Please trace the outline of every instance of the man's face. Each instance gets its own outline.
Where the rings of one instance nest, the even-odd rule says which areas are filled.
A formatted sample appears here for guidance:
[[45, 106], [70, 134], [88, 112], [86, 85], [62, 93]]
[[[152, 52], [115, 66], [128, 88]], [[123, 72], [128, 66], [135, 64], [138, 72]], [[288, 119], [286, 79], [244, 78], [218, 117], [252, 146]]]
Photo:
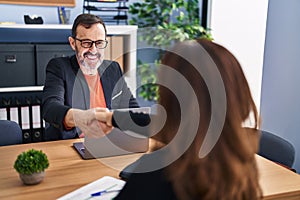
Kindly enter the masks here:
[[70, 37], [69, 40], [71, 47], [75, 50], [77, 59], [80, 67], [84, 74], [95, 75], [97, 72], [98, 67], [102, 64], [104, 57], [104, 49], [102, 49], [96, 48], [95, 44], [94, 42], [90, 48], [88, 48], [82, 47], [81, 43], [82, 42], [78, 40], [89, 40], [93, 41], [104, 40], [106, 39], [105, 35], [105, 31], [103, 25], [98, 23], [93, 25], [88, 29], [81, 25], [78, 26], [77, 29], [76, 39]]

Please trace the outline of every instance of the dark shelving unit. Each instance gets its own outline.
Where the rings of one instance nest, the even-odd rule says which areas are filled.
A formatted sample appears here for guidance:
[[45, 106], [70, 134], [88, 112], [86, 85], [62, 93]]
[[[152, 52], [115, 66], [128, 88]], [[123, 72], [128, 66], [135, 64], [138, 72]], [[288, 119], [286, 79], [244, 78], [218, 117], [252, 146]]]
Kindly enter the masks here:
[[106, 23], [110, 23], [110, 24], [114, 23], [118, 25], [122, 23], [127, 25], [128, 23], [128, 15], [127, 15], [129, 8], [126, 4], [127, 4], [128, 0], [84, 0], [83, 7], [83, 13], [89, 13], [96, 14], [102, 18]]

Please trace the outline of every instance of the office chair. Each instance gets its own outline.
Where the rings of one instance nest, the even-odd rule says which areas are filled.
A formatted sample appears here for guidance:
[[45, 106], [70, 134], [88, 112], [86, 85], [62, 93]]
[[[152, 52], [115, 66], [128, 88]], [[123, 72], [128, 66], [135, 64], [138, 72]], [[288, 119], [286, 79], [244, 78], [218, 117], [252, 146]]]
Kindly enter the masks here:
[[0, 120], [0, 146], [3, 146], [16, 144], [20, 144], [23, 142], [22, 139], [22, 131], [18, 123], [14, 122], [15, 121], [4, 120]]
[[274, 134], [267, 131], [261, 130], [261, 134], [259, 148], [258, 155], [259, 155], [279, 164], [292, 170], [292, 171], [296, 171], [292, 168], [295, 158], [295, 149], [293, 145], [291, 143], [284, 139]]

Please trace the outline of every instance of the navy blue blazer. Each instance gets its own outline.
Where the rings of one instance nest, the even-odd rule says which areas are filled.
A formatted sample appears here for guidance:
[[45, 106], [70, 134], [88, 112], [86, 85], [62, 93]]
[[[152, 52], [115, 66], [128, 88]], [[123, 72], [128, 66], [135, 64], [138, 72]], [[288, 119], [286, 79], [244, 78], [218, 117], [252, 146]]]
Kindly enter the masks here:
[[[65, 115], [70, 108], [76, 108], [85, 110], [90, 108], [90, 95], [88, 85], [80, 68], [75, 55], [68, 57], [64, 57], [54, 58], [50, 60], [46, 68], [46, 78], [43, 90], [42, 107], [42, 114], [44, 119], [47, 123], [46, 124], [44, 139], [49, 140], [67, 139], [76, 138], [80, 132], [79, 128], [74, 128], [70, 130], [65, 130], [63, 123]], [[104, 93], [107, 108], [111, 109], [140, 107], [139, 106], [136, 100], [133, 96], [125, 81], [120, 67], [118, 63], [113, 61], [104, 60], [98, 70]]]

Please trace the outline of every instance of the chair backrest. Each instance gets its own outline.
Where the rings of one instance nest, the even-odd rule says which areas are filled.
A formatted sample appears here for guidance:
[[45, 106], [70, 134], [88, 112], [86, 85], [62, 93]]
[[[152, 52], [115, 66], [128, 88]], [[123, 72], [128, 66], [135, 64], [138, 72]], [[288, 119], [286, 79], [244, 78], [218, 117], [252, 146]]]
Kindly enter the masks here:
[[284, 139], [274, 134], [267, 131], [262, 130], [261, 133], [259, 149], [258, 155], [260, 155], [268, 159], [290, 168], [292, 168], [295, 158], [295, 149], [293, 145], [291, 143]]
[[0, 120], [0, 146], [11, 145], [16, 144], [20, 144], [23, 142], [22, 139], [22, 131], [18, 123], [14, 122], [15, 121], [4, 120]]

